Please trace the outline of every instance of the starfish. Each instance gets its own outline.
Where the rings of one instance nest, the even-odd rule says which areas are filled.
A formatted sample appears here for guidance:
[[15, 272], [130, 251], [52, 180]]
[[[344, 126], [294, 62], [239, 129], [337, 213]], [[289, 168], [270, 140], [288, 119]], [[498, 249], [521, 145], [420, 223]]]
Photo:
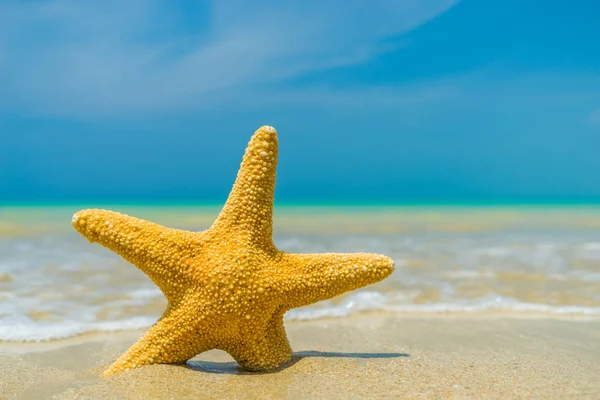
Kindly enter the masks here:
[[163, 363], [183, 363], [206, 350], [219, 349], [228, 352], [242, 368], [252, 371], [274, 370], [292, 358], [292, 353], [283, 324], [283, 315], [287, 310], [315, 303], [382, 280], [394, 271], [393, 260], [383, 255], [364, 253], [293, 254], [277, 250], [272, 239], [272, 217], [278, 148], [277, 130], [269, 126], [263, 126], [254, 133], [245, 152], [236, 180], [224, 207], [211, 227], [201, 232], [173, 229], [109, 210], [89, 209], [77, 212], [72, 219], [73, 227], [92, 243], [96, 242], [115, 252], [144, 272], [160, 289], [168, 300], [167, 308], [155, 324], [125, 353], [104, 372], [104, 376], [150, 364]]

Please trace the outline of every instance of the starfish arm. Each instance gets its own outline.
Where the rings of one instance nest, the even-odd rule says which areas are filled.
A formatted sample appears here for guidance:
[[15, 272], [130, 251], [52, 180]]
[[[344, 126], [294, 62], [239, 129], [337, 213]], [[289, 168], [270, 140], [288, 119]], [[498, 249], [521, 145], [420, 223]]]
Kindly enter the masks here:
[[218, 230], [235, 231], [240, 235], [245, 235], [249, 241], [267, 248], [272, 249], [272, 214], [278, 152], [278, 142], [276, 130], [269, 126], [263, 126], [254, 133], [247, 147], [235, 182], [226, 203], [213, 227]]
[[120, 255], [141, 270], [152, 279], [168, 298], [172, 297], [181, 292], [179, 288], [187, 279], [186, 271], [187, 265], [185, 261], [190, 255], [192, 244], [198, 240], [195, 233], [166, 228], [160, 225], [122, 214], [106, 210], [91, 209], [80, 211], [73, 216], [73, 224], [76, 229], [91, 242], [96, 242]]
[[182, 363], [211, 348], [208, 342], [194, 324], [181, 323], [187, 319], [180, 312], [167, 313], [160, 319], [144, 334], [140, 340], [133, 345], [102, 374], [106, 376], [145, 365], [156, 364], [173, 364]]
[[283, 323], [283, 317], [284, 309], [279, 309], [265, 327], [255, 326], [248, 326], [247, 332], [259, 332], [259, 334], [250, 336], [250, 338], [242, 341], [240, 346], [236, 346], [226, 350], [236, 361], [243, 368], [250, 371], [266, 371], [275, 369], [285, 362], [291, 359], [293, 353], [288, 341]]
[[394, 269], [394, 263], [392, 259], [383, 255], [364, 253], [341, 254], [337, 253], [311, 254], [298, 254], [282, 253], [282, 263], [287, 276], [277, 283], [282, 294], [282, 302], [287, 309], [299, 307], [332, 298], [345, 292], [369, 285], [379, 281], [390, 275]]

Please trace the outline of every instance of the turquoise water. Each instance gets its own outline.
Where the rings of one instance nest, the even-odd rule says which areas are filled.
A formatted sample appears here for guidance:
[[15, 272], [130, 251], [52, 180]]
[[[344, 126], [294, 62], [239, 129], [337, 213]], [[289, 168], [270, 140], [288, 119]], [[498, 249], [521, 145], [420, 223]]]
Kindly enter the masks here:
[[[275, 207], [275, 243], [281, 250], [293, 252], [375, 252], [393, 257], [398, 267], [393, 275], [382, 282], [329, 301], [288, 312], [287, 319], [342, 318], [352, 314], [377, 310], [398, 313], [497, 313], [596, 318], [600, 318], [600, 208], [592, 205], [428, 205], [378, 205], [312, 206], [287, 204]], [[76, 205], [0, 207], [0, 340], [48, 340], [72, 336], [83, 332], [130, 329], [149, 326], [162, 312], [166, 303], [160, 292], [144, 274], [102, 246], [90, 244], [71, 227], [71, 214], [86, 206]], [[175, 228], [201, 231], [210, 225], [220, 210], [220, 205], [185, 205], [155, 206], [114, 205], [109, 208]]]

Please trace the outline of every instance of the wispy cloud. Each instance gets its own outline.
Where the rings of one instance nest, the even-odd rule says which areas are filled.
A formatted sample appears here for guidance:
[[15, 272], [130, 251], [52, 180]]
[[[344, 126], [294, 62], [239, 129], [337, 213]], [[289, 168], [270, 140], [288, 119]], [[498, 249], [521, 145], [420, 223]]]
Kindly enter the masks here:
[[[125, 1], [107, 0], [55, 0], [40, 2], [13, 1], [0, 3], [0, 107], [6, 110], [30, 113], [70, 115], [96, 115], [190, 109], [246, 98], [258, 87], [267, 95], [300, 101], [311, 92], [291, 94], [280, 91], [277, 84], [319, 71], [361, 63], [398, 45], [385, 40], [409, 31], [449, 9], [458, 0], [375, 0], [367, 2], [356, 0], [340, 1], [264, 1], [230, 0], [201, 3], [206, 12], [186, 16], [173, 2], [132, 0]], [[387, 102], [392, 94], [387, 92], [377, 96]], [[380, 89], [366, 89], [371, 93]]]

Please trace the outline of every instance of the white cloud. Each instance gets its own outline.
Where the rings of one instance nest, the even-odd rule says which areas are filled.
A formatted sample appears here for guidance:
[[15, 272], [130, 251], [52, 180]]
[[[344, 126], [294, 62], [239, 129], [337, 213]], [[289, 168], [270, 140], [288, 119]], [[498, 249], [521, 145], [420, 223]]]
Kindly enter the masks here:
[[393, 87], [367, 87], [351, 89], [335, 89], [327, 87], [315, 87], [305, 88], [299, 91], [277, 93], [277, 103], [300, 104], [350, 109], [358, 109], [375, 108], [380, 109], [391, 108], [395, 109], [410, 106], [418, 106], [444, 100], [456, 93], [457, 88], [451, 81], [433, 81], [419, 84], [409, 84]]
[[[449, 9], [458, 0], [349, 0], [345, 2], [308, 0], [302, 1], [253, 1], [241, 0], [215, 1], [206, 4], [210, 19], [198, 22], [200, 28], [192, 32], [179, 29], [182, 15], [167, 2], [134, 0], [123, 1], [109, 0], [53, 0], [41, 2], [12, 1], [0, 4], [0, 108], [19, 112], [68, 115], [98, 115], [194, 108], [248, 97], [258, 86], [265, 95], [280, 95], [285, 101], [301, 100], [312, 93], [284, 94], [277, 90], [277, 84], [312, 72], [365, 62], [390, 48], [385, 39], [411, 30]], [[386, 101], [396, 92], [384, 90], [376, 96]], [[366, 89], [369, 94], [381, 89]]]

